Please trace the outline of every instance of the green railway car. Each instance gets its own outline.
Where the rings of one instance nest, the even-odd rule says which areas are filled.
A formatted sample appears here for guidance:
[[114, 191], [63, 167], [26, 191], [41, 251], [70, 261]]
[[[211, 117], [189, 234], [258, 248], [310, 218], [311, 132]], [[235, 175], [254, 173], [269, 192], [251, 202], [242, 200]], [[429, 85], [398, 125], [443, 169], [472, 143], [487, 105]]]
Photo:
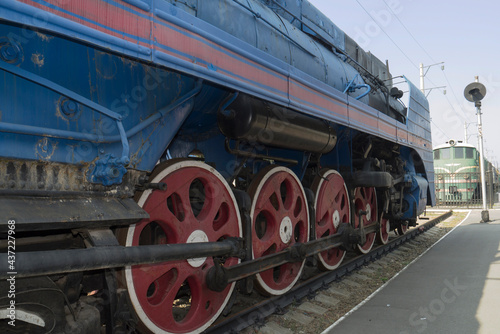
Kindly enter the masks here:
[[[473, 145], [459, 141], [451, 140], [434, 148], [434, 165], [435, 177], [436, 205], [457, 206], [467, 206], [482, 205], [481, 181], [479, 159], [479, 153]], [[494, 203], [498, 202], [498, 193], [500, 189], [500, 173], [496, 167], [489, 161], [485, 159], [485, 173], [486, 195], [487, 205], [492, 208]]]
[[437, 205], [443, 204], [450, 205], [464, 203], [472, 203], [480, 199], [480, 188], [481, 186], [479, 160], [479, 153], [473, 145], [457, 141], [451, 140], [434, 148], [434, 161], [435, 179], [436, 197]]

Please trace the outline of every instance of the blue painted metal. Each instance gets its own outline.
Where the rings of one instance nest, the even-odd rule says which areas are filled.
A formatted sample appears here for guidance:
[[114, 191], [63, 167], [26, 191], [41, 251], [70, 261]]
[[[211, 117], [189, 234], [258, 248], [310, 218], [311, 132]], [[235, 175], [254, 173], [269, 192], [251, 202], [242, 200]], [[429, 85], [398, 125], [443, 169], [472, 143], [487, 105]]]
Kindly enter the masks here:
[[0, 69], [32, 82], [36, 84], [49, 89], [60, 94], [70, 98], [116, 121], [121, 121], [123, 116], [110, 110], [70, 90], [42, 77], [18, 67], [9, 64], [4, 62], [0, 62]]
[[98, 112], [113, 120], [116, 124], [119, 134], [114, 136], [107, 136], [40, 127], [29, 126], [22, 124], [13, 124], [0, 122], [0, 131], [7, 132], [68, 139], [86, 141], [97, 143], [111, 143], [116, 141], [120, 141], [122, 146], [122, 153], [120, 158], [116, 158], [111, 154], [107, 154], [95, 162], [95, 166], [102, 166], [103, 170], [99, 167], [95, 167], [89, 177], [90, 181], [104, 184], [105, 185], [117, 184], [121, 182], [122, 177], [126, 172], [125, 166], [130, 162], [130, 150], [128, 142], [128, 138], [132, 137], [149, 126], [156, 121], [165, 117], [168, 113], [177, 108], [191, 99], [200, 91], [202, 86], [200, 81], [196, 84], [195, 88], [166, 107], [161, 109], [126, 132], [122, 124], [123, 116], [104, 107], [70, 90], [42, 77], [18, 67], [12, 65], [5, 62], [0, 62], [0, 69], [64, 96], [70, 99], [61, 101], [61, 110], [69, 119], [76, 118], [81, 111], [80, 104]]
[[2, 60], [11, 64], [18, 64], [21, 60], [22, 62], [22, 55], [21, 46], [16, 41], [7, 39], [8, 38], [1, 38], [0, 41], [0, 57]]
[[423, 177], [415, 175], [411, 175], [407, 174], [408, 179], [408, 183], [410, 183], [409, 191], [405, 191], [404, 199], [403, 199], [405, 203], [404, 208], [405, 208], [404, 212], [403, 219], [411, 219], [416, 217], [424, 212], [427, 201], [428, 185], [428, 181]]
[[124, 162], [123, 157], [121, 159], [115, 157], [111, 154], [106, 154], [98, 160], [92, 166], [89, 171], [88, 179], [90, 182], [103, 184], [105, 186], [110, 186], [114, 184], [120, 184], [127, 170], [124, 166], [128, 163], [128, 158]]
[[416, 217], [424, 212], [429, 192], [429, 183], [424, 174], [417, 173], [416, 158], [416, 152], [408, 148], [401, 148], [401, 158], [405, 160], [404, 172], [405, 170], [404, 181], [407, 185], [404, 195], [403, 215], [402, 219], [411, 219]]
[[[5, 0], [0, 3], [0, 59], [0, 82], [10, 83], [0, 90], [2, 117], [0, 124], [0, 140], [5, 148], [3, 158], [40, 160], [84, 165], [88, 180], [108, 186], [120, 183], [127, 168], [151, 171], [161, 156], [186, 157], [192, 149], [202, 149], [208, 161], [216, 163], [218, 170], [229, 176], [234, 169], [233, 158], [222, 150], [223, 137], [218, 130], [215, 118], [217, 110], [241, 92], [324, 120], [337, 129], [340, 135], [337, 150], [321, 159], [335, 166], [352, 167], [352, 140], [356, 134], [365, 133], [408, 147], [422, 159], [423, 166], [407, 172], [413, 185], [410, 192], [418, 212], [426, 196], [414, 193], [426, 187], [420, 178], [429, 179], [429, 187], [433, 186], [432, 158], [428, 104], [423, 95], [410, 83], [410, 99], [406, 121], [399, 121], [370, 106], [369, 95], [383, 94], [346, 55], [348, 45], [345, 34], [306, 0], [185, 0], [181, 2], [172, 0], [101, 0], [96, 8], [94, 2], [85, 3], [83, 11], [77, 13], [80, 1], [72, 6], [53, 0], [27, 0], [38, 7], [12, 0]], [[299, 176], [305, 172], [304, 153], [258, 147], [257, 150], [300, 161], [294, 170]], [[102, 21], [99, 16], [104, 6], [114, 19]], [[28, 119], [19, 116], [20, 110], [32, 116]], [[413, 161], [408, 153], [404, 160]], [[381, 125], [394, 130], [386, 132]], [[58, 50], [65, 50], [64, 59]], [[432, 190], [429, 198], [434, 202]]]
[[[122, 145], [122, 153], [121, 158], [114, 161], [115, 164], [120, 164], [123, 169], [125, 169], [123, 166], [129, 163], [129, 145], [127, 140], [127, 136], [123, 127], [122, 121], [123, 117], [119, 114], [112, 111], [68, 89], [35, 74], [9, 64], [0, 62], [0, 69], [32, 82], [36, 84], [49, 89], [71, 99], [100, 113], [114, 120], [119, 131], [120, 140]], [[60, 134], [60, 130], [55, 129], [52, 131], [56, 136]], [[27, 132], [27, 128], [23, 125], [20, 125], [21, 131]], [[39, 129], [37, 131], [40, 135], [44, 135], [44, 131]], [[5, 128], [9, 128], [8, 124]]]
[[414, 145], [417, 143], [409, 143], [416, 151], [423, 163], [425, 172], [424, 176], [429, 184], [427, 197], [429, 198], [429, 204], [434, 206], [436, 202], [434, 188], [435, 179], [434, 181], [433, 154], [431, 148], [427, 146], [432, 144], [430, 121], [430, 117], [429, 104], [423, 93], [410, 81], [405, 77], [404, 77], [409, 87], [409, 96], [407, 120], [408, 131], [413, 134], [427, 141], [420, 145]]
[[[160, 120], [174, 110], [180, 107], [190, 100], [199, 93], [202, 87], [200, 80], [195, 87], [185, 95], [181, 97], [170, 105], [159, 110], [154, 114], [132, 128], [125, 132], [121, 120], [115, 120], [120, 133], [119, 135], [97, 135], [78, 132], [74, 132], [48, 128], [0, 122], [0, 132], [14, 133], [48, 137], [70, 139], [74, 140], [87, 141], [97, 143], [111, 143], [121, 141], [124, 153], [122, 157], [129, 157], [129, 147], [127, 139], [133, 137], [156, 121]], [[76, 115], [71, 116], [76, 118]]]
[[[19, 36], [25, 60], [16, 66], [0, 60], [2, 82], [12, 83], [1, 87], [3, 117], [0, 123], [0, 139], [3, 143], [2, 156], [11, 158], [38, 159], [59, 162], [88, 164], [106, 154], [112, 154], [126, 163], [125, 157], [131, 160], [130, 167], [147, 170], [151, 170], [169, 142], [175, 136], [177, 128], [185, 119], [194, 106], [194, 98], [202, 89], [202, 83], [190, 77], [183, 77], [170, 71], [144, 66], [116, 55], [106, 54], [91, 47], [55, 37], [46, 33], [30, 31], [31, 39], [21, 40], [26, 28], [1, 24], [0, 36]], [[67, 63], [57, 60], [60, 49], [67, 50]], [[150, 146], [153, 139], [160, 140], [152, 153], [144, 148]], [[24, 112], [30, 112], [31, 118], [21, 117], [20, 106]], [[78, 67], [73, 66], [73, 59], [81, 59]], [[38, 63], [32, 61], [35, 55], [41, 58]], [[153, 134], [154, 129], [159, 133]]]

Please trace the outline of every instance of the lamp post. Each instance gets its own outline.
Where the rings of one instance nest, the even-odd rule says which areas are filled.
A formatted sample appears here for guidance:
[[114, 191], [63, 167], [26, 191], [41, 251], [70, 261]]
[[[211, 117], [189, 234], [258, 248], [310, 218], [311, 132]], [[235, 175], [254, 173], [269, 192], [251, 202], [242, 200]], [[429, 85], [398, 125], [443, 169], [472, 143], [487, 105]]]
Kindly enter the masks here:
[[480, 162], [481, 182], [482, 194], [483, 210], [481, 214], [482, 222], [489, 222], [489, 213], [486, 206], [486, 192], [485, 171], [484, 160], [485, 162], [483, 143], [483, 139], [481, 113], [481, 101], [484, 97], [486, 93], [486, 89], [484, 85], [480, 83], [476, 75], [474, 82], [466, 86], [464, 93], [465, 98], [469, 101], [475, 104], [478, 122], [478, 133], [480, 156]]

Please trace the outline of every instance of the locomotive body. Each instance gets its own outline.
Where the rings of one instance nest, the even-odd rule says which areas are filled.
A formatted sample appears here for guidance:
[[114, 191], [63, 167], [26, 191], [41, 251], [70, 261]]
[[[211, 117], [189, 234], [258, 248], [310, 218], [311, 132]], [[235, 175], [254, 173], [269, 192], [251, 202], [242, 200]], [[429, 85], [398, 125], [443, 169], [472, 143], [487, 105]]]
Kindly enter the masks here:
[[[438, 146], [434, 148], [434, 154], [436, 182], [436, 200], [438, 204], [453, 205], [478, 205], [482, 203], [481, 188], [480, 159], [480, 154], [473, 145], [459, 141], [451, 140], [450, 141]], [[485, 182], [487, 190], [487, 201], [488, 205], [493, 205], [496, 201], [495, 195], [498, 190], [498, 171], [490, 162], [485, 159]]]
[[[275, 296], [290, 290], [300, 277], [305, 258], [275, 261], [263, 270], [241, 269], [221, 286], [212, 274], [279, 254], [295, 245], [305, 245], [347, 231], [355, 236], [354, 249], [368, 253], [377, 235], [385, 243], [391, 230], [403, 231], [434, 200], [434, 184], [428, 103], [423, 94], [405, 78], [409, 91], [408, 107], [400, 101], [402, 92], [394, 86], [387, 65], [366, 52], [307, 1], [269, 0], [133, 0], [115, 1], [7, 0], [0, 2], [0, 193], [2, 250], [7, 252], [8, 236], [15, 230], [19, 255], [17, 263], [18, 287], [23, 293], [18, 302], [24, 325], [33, 333], [54, 329], [56, 333], [97, 331], [104, 324], [109, 333], [132, 328], [141, 332], [180, 333], [204, 331], [222, 313], [232, 294], [237, 279], [252, 275], [260, 291]], [[326, 270], [337, 267], [345, 254], [344, 247], [316, 250], [320, 265]], [[79, 315], [69, 310], [79, 304]], [[3, 253], [2, 266], [6, 264], [8, 253]]]

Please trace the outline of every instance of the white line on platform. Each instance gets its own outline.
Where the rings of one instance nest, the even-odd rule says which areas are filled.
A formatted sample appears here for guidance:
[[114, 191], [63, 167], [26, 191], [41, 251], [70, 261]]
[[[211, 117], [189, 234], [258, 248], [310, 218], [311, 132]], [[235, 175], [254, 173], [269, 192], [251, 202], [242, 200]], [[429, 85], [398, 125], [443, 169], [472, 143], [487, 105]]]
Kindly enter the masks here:
[[426, 250], [420, 255], [406, 266], [400, 271], [374, 292], [339, 319], [329, 327], [320, 334], [327, 334], [335, 327], [341, 322], [371, 299], [382, 290], [393, 280], [398, 276], [410, 266], [424, 255], [437, 244], [443, 240], [447, 236], [463, 223], [469, 216], [472, 210], [468, 210], [467, 216], [458, 224], [451, 230], [443, 236], [430, 247]]

